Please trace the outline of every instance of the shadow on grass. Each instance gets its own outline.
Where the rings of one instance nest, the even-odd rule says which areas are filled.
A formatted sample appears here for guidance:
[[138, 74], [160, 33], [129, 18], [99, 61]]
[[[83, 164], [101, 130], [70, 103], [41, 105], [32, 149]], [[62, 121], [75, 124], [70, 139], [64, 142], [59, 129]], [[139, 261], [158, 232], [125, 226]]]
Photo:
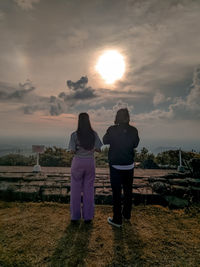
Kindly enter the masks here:
[[79, 223], [81, 224], [74, 224], [70, 223], [66, 229], [64, 235], [60, 240], [56, 249], [51, 259], [51, 262], [49, 266], [55, 267], [68, 266], [72, 267], [75, 266], [85, 266], [85, 264], [84, 260], [86, 257], [88, 252], [88, 248], [89, 242], [93, 227], [92, 224], [86, 224], [83, 222]]
[[109, 264], [109, 267], [115, 267], [115, 266], [119, 267], [136, 266], [141, 267], [145, 265], [145, 261], [141, 258], [143, 251], [143, 243], [140, 239], [138, 235], [137, 230], [134, 225], [132, 225], [128, 223], [126, 223], [121, 229], [113, 228], [114, 240], [114, 256], [111, 264]]

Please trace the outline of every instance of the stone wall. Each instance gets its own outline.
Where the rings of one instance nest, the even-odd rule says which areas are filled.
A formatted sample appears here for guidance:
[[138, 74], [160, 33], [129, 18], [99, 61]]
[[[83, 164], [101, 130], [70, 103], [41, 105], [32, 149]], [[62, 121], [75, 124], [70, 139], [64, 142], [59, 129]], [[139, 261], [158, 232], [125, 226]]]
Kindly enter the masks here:
[[149, 183], [151, 186], [153, 191], [157, 193], [166, 201], [167, 205], [173, 208], [174, 207], [179, 207], [181, 208], [189, 205], [194, 202], [200, 202], [200, 178], [196, 178], [188, 177], [189, 173], [175, 173], [173, 174], [169, 174], [159, 178], [157, 177], [150, 177], [149, 179]]
[[[70, 172], [66, 173], [50, 172], [35, 173], [29, 172], [0, 172], [0, 198], [9, 201], [19, 200], [22, 201], [55, 201], [69, 203], [70, 197]], [[135, 204], [155, 204], [168, 205], [171, 207], [184, 207], [195, 201], [200, 201], [200, 179], [187, 177], [187, 175], [176, 173], [171, 173], [161, 177], [157, 176], [137, 176], [134, 178], [133, 189], [133, 200]], [[112, 193], [110, 185], [108, 169], [107, 171], [100, 170], [96, 175], [94, 190], [95, 190], [95, 204], [112, 204]]]

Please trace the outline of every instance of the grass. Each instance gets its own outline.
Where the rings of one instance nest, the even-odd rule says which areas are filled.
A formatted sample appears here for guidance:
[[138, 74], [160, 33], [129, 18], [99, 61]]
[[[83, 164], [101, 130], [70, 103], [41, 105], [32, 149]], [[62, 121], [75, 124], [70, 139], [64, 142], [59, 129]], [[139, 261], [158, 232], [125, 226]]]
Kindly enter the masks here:
[[91, 225], [82, 223], [75, 225], [70, 224], [70, 213], [68, 204], [50, 203], [30, 203], [6, 202], [0, 201], [0, 267], [14, 266], [27, 267], [35, 266], [90, 266], [105, 266], [109, 267], [113, 266], [178, 266], [200, 266], [200, 206], [193, 207], [188, 210], [172, 210], [159, 206], [137, 206], [133, 207], [131, 224], [126, 223], [121, 230], [112, 228], [106, 221], [107, 217], [112, 214], [112, 207], [108, 206], [96, 206], [95, 219]]

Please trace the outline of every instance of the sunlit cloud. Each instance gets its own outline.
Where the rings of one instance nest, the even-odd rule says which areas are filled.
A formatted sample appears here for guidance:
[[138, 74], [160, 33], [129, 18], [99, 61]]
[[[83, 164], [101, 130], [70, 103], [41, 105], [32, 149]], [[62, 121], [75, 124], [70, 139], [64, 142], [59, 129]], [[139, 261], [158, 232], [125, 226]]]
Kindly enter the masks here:
[[18, 6], [24, 10], [29, 10], [34, 8], [33, 5], [34, 4], [38, 3], [39, 2], [41, 1], [39, 0], [14, 0], [14, 1]]

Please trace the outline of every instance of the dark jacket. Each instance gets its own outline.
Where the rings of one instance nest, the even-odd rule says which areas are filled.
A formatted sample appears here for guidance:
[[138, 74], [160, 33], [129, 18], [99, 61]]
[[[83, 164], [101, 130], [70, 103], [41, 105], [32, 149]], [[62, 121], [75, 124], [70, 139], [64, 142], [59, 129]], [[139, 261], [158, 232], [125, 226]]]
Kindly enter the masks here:
[[108, 144], [110, 145], [108, 156], [109, 164], [112, 165], [129, 165], [133, 163], [134, 159], [134, 150], [138, 145], [139, 141], [138, 130], [134, 127], [128, 124], [119, 124], [121, 125], [116, 125], [109, 127], [106, 133], [103, 138], [103, 142], [105, 145]]

